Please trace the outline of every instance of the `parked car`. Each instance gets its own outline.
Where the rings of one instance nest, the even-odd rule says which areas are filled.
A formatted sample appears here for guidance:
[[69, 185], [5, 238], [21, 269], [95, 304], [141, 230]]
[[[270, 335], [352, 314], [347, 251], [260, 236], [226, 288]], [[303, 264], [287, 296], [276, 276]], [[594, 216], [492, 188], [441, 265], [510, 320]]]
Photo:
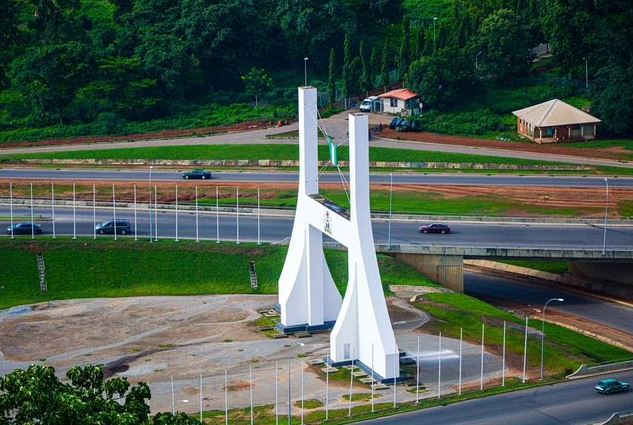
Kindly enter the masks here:
[[211, 179], [213, 175], [209, 171], [201, 169], [197, 169], [190, 171], [183, 174], [183, 179]]
[[361, 103], [359, 108], [361, 112], [371, 112], [372, 110], [372, 103], [379, 97], [375, 96], [370, 96], [372, 97], [365, 98]]
[[101, 235], [106, 234], [114, 234], [116, 228], [116, 233], [124, 235], [131, 233], [131, 226], [129, 220], [116, 220], [116, 223], [113, 219], [99, 224], [95, 227], [96, 233]]
[[42, 234], [42, 228], [40, 225], [33, 223], [17, 223], [12, 226], [8, 226], [6, 230], [7, 234], [12, 234], [16, 235], [25, 234]]
[[433, 224], [432, 224], [420, 226], [419, 230], [420, 232], [425, 234], [430, 233], [434, 233], [447, 234], [451, 232], [451, 230], [449, 226], [444, 224], [435, 223]]
[[605, 394], [610, 394], [620, 392], [625, 392], [630, 390], [630, 384], [614, 379], [606, 379], [601, 381], [594, 387], [598, 393]]

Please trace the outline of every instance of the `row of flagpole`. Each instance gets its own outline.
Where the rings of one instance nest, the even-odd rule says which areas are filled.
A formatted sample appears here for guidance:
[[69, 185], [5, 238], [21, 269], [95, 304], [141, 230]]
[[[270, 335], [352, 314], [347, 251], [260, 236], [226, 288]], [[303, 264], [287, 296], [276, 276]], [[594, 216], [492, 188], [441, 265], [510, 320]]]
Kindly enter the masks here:
[[[280, 418], [279, 375], [279, 361], [275, 361], [275, 404], [274, 408], [275, 424], [279, 425]], [[253, 371], [252, 364], [249, 364], [248, 378], [250, 419], [252, 425], [255, 421], [254, 411], [253, 378]], [[348, 395], [348, 417], [352, 416], [354, 381], [354, 373], [356, 366], [353, 354], [352, 355]], [[417, 342], [415, 403], [420, 404], [420, 339], [418, 335]], [[482, 323], [481, 340], [480, 385], [480, 390], [484, 390], [485, 324]], [[302, 359], [301, 364], [300, 416], [301, 424], [304, 424], [305, 379], [304, 375], [305, 363]], [[292, 368], [290, 355], [288, 361], [288, 379], [287, 388], [288, 402], [287, 411], [288, 423], [291, 424], [292, 412], [291, 373]], [[441, 398], [442, 344], [443, 340], [441, 331], [438, 336], [438, 376], [437, 399]], [[329, 380], [330, 368], [326, 362], [325, 375], [325, 420], [329, 419], [330, 401]], [[460, 328], [458, 394], [462, 395], [463, 328]], [[505, 386], [506, 366], [506, 323], [504, 320], [503, 328], [502, 363], [501, 386]], [[224, 369], [224, 402], [225, 424], [229, 423], [228, 371]], [[200, 410], [200, 419], [202, 422], [203, 410], [203, 375], [199, 374], [200, 392], [199, 398]], [[171, 377], [171, 390], [172, 412], [176, 411], [174, 387], [174, 381]], [[524, 347], [524, 364], [522, 382], [526, 381], [527, 343]], [[375, 389], [372, 382], [371, 387], [371, 412], [375, 412]], [[397, 386], [395, 378], [393, 384], [393, 408], [397, 408]], [[372, 343], [371, 377], [374, 382], [373, 347]], [[527, 339], [529, 319], [526, 315], [525, 335]]]
[[[158, 216], [157, 187], [154, 185], [154, 203], [152, 212], [152, 192], [150, 187], [148, 202], [149, 230], [149, 242], [158, 241]], [[13, 184], [9, 181], [10, 229], [10, 236], [14, 239], [14, 211]], [[55, 201], [55, 185], [51, 182], [51, 205], [52, 237], [56, 239]], [[138, 240], [137, 186], [136, 183], [133, 188], [134, 239]], [[73, 182], [72, 192], [73, 239], [77, 239], [76, 212], [77, 203], [76, 198], [76, 186]], [[198, 189], [195, 185], [195, 199], [194, 203], [195, 219], [195, 240], [199, 243], [199, 220]], [[176, 184], [175, 191], [175, 241], [179, 241], [179, 209], [178, 188]], [[257, 207], [256, 211], [257, 225], [257, 245], [261, 244], [261, 236], [260, 211], [261, 207], [260, 198], [260, 189], [257, 188]], [[236, 188], [236, 244], [240, 244], [240, 222], [239, 199], [239, 188]], [[117, 240], [117, 214], [115, 185], [112, 185], [112, 200], [114, 235], [114, 239]], [[92, 188], [93, 232], [93, 239], [97, 237], [96, 224], [96, 215], [97, 211], [96, 200], [96, 187], [93, 183]], [[216, 200], [215, 206], [216, 218], [216, 242], [220, 243], [219, 206], [219, 191], [216, 186], [215, 190]], [[33, 186], [30, 182], [30, 215], [31, 223], [34, 223], [34, 206]], [[31, 237], [35, 238], [35, 228], [31, 225]]]

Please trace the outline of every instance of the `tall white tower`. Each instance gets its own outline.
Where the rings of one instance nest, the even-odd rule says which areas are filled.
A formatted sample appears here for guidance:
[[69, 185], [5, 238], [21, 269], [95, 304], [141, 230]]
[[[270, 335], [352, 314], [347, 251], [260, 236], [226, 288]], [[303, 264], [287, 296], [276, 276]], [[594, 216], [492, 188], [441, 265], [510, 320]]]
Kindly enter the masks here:
[[[279, 283], [279, 300], [281, 312], [281, 328], [287, 331], [307, 329], [312, 330], [328, 328], [336, 321], [330, 337], [331, 349], [331, 360], [335, 363], [355, 360], [368, 369], [372, 366], [378, 379], [391, 379], [399, 376], [398, 351], [383, 292], [375, 250], [370, 216], [369, 185], [368, 118], [365, 114], [349, 114], [350, 162], [350, 215], [337, 212], [320, 201], [318, 180], [317, 103], [316, 89], [312, 87], [300, 87], [299, 95], [300, 176], [296, 214], [289, 249]], [[348, 286], [342, 302], [325, 260], [322, 245], [323, 232], [348, 248]]]

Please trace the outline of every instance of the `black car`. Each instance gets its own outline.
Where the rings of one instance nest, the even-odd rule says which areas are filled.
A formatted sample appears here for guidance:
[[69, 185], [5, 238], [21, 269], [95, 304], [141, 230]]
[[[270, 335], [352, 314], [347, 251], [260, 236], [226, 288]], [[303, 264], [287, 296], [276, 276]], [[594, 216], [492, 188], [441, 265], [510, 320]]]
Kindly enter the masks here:
[[184, 173], [183, 175], [183, 179], [201, 179], [203, 180], [212, 178], [212, 175], [209, 171], [201, 169], [196, 169], [189, 172]]
[[106, 234], [114, 234], [116, 228], [116, 233], [124, 235], [131, 233], [131, 226], [129, 221], [125, 220], [110, 220], [99, 224], [95, 227], [96, 233], [101, 235]]
[[432, 224], [420, 226], [419, 231], [424, 234], [431, 233], [449, 234], [452, 231], [448, 225], [435, 223], [436, 224]]
[[8, 226], [6, 230], [7, 234], [21, 235], [42, 234], [42, 229], [40, 225], [33, 223], [17, 223], [12, 226]]

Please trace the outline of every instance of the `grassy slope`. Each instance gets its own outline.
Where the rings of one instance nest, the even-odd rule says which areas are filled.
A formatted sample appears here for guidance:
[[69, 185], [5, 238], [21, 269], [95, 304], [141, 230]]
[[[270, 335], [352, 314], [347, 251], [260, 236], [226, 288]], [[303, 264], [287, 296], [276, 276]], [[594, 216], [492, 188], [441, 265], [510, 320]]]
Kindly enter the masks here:
[[261, 106], [256, 109], [247, 104], [236, 104], [224, 106], [209, 104], [211, 105], [191, 106], [189, 110], [166, 118], [143, 121], [121, 122], [116, 130], [107, 132], [97, 123], [69, 125], [57, 125], [39, 128], [23, 128], [0, 131], [0, 143], [20, 141], [32, 141], [46, 139], [71, 137], [138, 134], [171, 130], [203, 128], [224, 125], [229, 125], [242, 122], [263, 120], [268, 121], [293, 118], [296, 114], [294, 104], [287, 106]]
[[[77, 151], [37, 154], [15, 155], [4, 157], [5, 159], [30, 158], [55, 159], [137, 159], [156, 160], [160, 159], [169, 160], [255, 160], [260, 159], [283, 160], [297, 160], [299, 153], [297, 145], [272, 145], [206, 145], [136, 148], [107, 150]], [[514, 158], [508, 158], [452, 153], [446, 153], [401, 149], [379, 148], [370, 148], [370, 160], [374, 161], [433, 162], [477, 163], [512, 164], [522, 165], [533, 164], [555, 164], [547, 161], [537, 161]], [[319, 146], [319, 159], [324, 160], [329, 159], [327, 146]], [[339, 152], [339, 160], [345, 160], [349, 158], [347, 147], [340, 147]]]
[[551, 273], [560, 274], [567, 272], [569, 267], [568, 262], [564, 261], [548, 260], [505, 260], [500, 262], [517, 266], [522, 267], [543, 271]]
[[[508, 355], [521, 357], [523, 353], [524, 337], [524, 321], [518, 317], [467, 295], [447, 293], [425, 295], [426, 302], [421, 302], [417, 306], [426, 311], [439, 321], [433, 325], [449, 337], [459, 338], [459, 329], [463, 328], [464, 338], [473, 343], [481, 343], [481, 325], [482, 321], [486, 324], [485, 335], [486, 347], [493, 347], [501, 351], [503, 334], [502, 328], [504, 319], [508, 324], [507, 334], [507, 347]], [[551, 374], [561, 376], [569, 373], [584, 363], [590, 364], [629, 358], [631, 353], [559, 326], [546, 324], [546, 334], [545, 355], [547, 360], [546, 367]], [[528, 345], [528, 359], [530, 367], [538, 367], [540, 360], [540, 338], [536, 335], [530, 335]], [[530, 320], [530, 327], [541, 330], [541, 321]]]
[[[26, 238], [12, 242], [6, 239], [0, 242], [0, 308], [55, 299], [157, 295], [178, 295], [256, 293], [272, 294], [277, 292], [277, 280], [282, 269], [287, 247], [243, 245], [239, 246], [225, 244], [163, 241], [152, 244], [145, 242], [102, 240], [95, 241], [88, 239], [80, 241], [65, 240], [32, 242]], [[395, 265], [391, 257], [380, 255], [383, 284], [403, 284], [428, 285], [433, 284], [406, 265]], [[346, 253], [338, 251], [327, 251], [326, 256], [334, 278], [341, 291], [345, 288], [347, 276]], [[39, 291], [35, 252], [45, 252], [49, 292], [43, 296]], [[255, 260], [260, 287], [258, 291], [251, 291], [247, 267], [250, 260]]]

